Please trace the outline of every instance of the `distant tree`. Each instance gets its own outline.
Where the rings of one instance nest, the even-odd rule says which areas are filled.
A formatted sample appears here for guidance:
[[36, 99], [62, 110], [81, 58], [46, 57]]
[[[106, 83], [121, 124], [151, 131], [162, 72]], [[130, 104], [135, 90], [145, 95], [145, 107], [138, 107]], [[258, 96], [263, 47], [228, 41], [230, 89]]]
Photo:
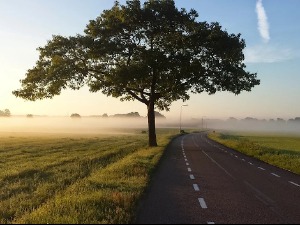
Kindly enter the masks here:
[[11, 113], [9, 109], [5, 109], [4, 112], [5, 116], [7, 116], [7, 117], [11, 116]]
[[129, 113], [125, 116], [130, 117], [140, 117], [140, 114], [137, 112], [132, 112], [130, 113]]
[[78, 113], [74, 113], [73, 115], [72, 113], [70, 117], [73, 118], [81, 118], [81, 117]]
[[54, 36], [45, 47], [39, 48], [40, 56], [35, 67], [27, 72], [25, 79], [21, 80], [21, 89], [12, 92], [15, 96], [34, 101], [38, 99], [50, 98], [61, 93], [62, 89], [70, 88], [76, 90], [87, 84], [92, 92], [102, 91], [106, 96], [120, 97], [121, 101], [128, 100], [137, 100], [146, 105], [148, 112], [148, 124], [149, 146], [157, 146], [155, 123], [155, 108], [162, 110], [168, 110], [172, 102], [180, 99], [184, 101], [188, 100], [191, 93], [198, 93], [207, 92], [212, 95], [218, 91], [228, 91], [237, 95], [244, 91], [251, 91], [252, 88], [260, 83], [256, 73], [245, 72], [244, 56], [243, 51], [246, 45], [240, 34], [230, 34], [216, 22], [210, 23], [197, 21], [198, 13], [194, 10], [177, 9], [174, 0], [152, 0], [144, 1], [143, 6], [139, 0], [128, 0], [125, 5], [121, 5], [116, 1], [113, 7], [109, 10], [105, 10], [98, 18], [90, 21], [85, 30], [85, 35], [80, 35], [68, 37]]
[[167, 118], [162, 114], [159, 112], [155, 111], [155, 117], [158, 118], [165, 118], [163, 119]]
[[106, 114], [105, 112], [102, 116], [103, 118], [107, 118], [108, 116], [107, 112]]
[[277, 118], [277, 122], [281, 123], [286, 122], [285, 120], [281, 118]]
[[9, 109], [6, 109], [3, 111], [0, 110], [0, 116], [3, 117], [10, 117], [11, 115], [11, 113]]
[[295, 117], [294, 121], [296, 122], [300, 122], [300, 117]]
[[123, 117], [136, 118], [140, 118], [141, 117], [139, 113], [137, 112], [129, 112], [131, 113], [123, 114], [115, 114], [114, 117]]
[[33, 114], [27, 114], [26, 117], [28, 118], [32, 118], [33, 116]]

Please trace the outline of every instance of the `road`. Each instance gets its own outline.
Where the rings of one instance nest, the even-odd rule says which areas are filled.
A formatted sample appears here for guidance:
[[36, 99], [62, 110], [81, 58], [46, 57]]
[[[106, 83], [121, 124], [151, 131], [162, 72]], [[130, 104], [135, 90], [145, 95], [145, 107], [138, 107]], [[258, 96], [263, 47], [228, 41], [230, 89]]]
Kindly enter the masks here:
[[300, 224], [300, 176], [262, 162], [219, 144], [207, 138], [206, 133], [194, 133], [178, 137], [169, 145], [155, 173], [149, 188], [142, 200], [138, 210], [136, 224], [230, 224], [236, 223], [243, 224]]

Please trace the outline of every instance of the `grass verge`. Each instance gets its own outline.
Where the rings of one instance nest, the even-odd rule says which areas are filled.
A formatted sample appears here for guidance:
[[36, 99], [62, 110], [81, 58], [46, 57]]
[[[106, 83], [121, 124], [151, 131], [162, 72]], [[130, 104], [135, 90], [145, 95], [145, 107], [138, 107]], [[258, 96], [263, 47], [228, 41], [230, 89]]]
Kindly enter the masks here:
[[291, 136], [275, 134], [268, 134], [258, 133], [254, 134], [226, 132], [212, 132], [208, 134], [209, 138], [222, 144], [228, 147], [232, 148], [245, 154], [254, 157], [272, 165], [288, 170], [299, 175], [300, 175], [300, 136]]

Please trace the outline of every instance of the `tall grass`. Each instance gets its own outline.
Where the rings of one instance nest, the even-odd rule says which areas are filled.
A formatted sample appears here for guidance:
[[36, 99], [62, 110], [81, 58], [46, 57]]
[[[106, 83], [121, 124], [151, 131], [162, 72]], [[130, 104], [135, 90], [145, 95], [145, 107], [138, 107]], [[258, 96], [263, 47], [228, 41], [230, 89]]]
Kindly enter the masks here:
[[293, 172], [300, 175], [300, 136], [289, 136], [285, 134], [279, 135], [280, 134], [255, 133], [257, 134], [244, 133], [222, 132], [218, 132], [214, 133], [209, 133], [208, 137], [224, 145], [239, 151], [245, 154], [259, 159], [263, 161], [273, 165]]
[[147, 184], [152, 171], [160, 158], [165, 147], [176, 132], [175, 130], [159, 130], [158, 135], [159, 148], [148, 148], [147, 134], [136, 133], [128, 135], [106, 136], [54, 136], [20, 136], [0, 137], [0, 223], [130, 223], [133, 218], [137, 201]]

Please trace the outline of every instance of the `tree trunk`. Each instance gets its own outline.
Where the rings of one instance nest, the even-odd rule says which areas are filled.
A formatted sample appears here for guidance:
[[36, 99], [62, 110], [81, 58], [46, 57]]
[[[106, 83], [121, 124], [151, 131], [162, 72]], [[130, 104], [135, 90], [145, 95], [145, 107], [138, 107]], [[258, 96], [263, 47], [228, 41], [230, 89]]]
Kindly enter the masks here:
[[150, 101], [150, 102], [148, 106], [148, 124], [149, 142], [149, 147], [156, 147], [157, 145], [156, 133], [155, 122], [155, 116], [154, 105], [154, 101]]

